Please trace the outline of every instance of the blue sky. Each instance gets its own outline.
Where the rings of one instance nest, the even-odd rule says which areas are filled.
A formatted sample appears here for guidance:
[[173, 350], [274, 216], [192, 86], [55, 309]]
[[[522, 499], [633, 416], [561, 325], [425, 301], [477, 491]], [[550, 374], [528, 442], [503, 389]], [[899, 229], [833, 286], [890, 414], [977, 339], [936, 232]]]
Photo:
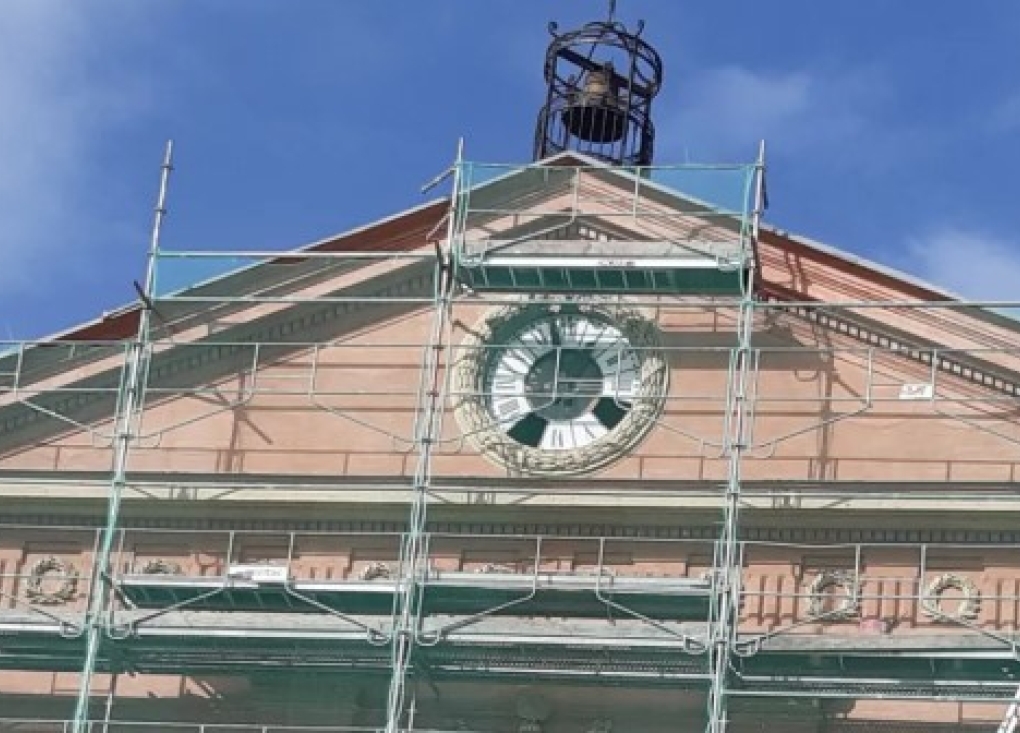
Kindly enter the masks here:
[[[3, 0], [0, 51], [0, 339], [40, 337], [95, 317], [134, 298], [131, 282], [141, 277], [162, 146], [172, 136], [178, 148], [163, 244], [172, 249], [289, 249], [422, 202], [418, 187], [450, 163], [457, 137], [464, 135], [469, 159], [527, 162], [543, 86], [541, 71], [549, 19], [568, 27], [604, 14], [606, 3], [594, 0], [370, 0], [163, 0]], [[761, 137], [769, 144], [771, 222], [975, 297], [1020, 299], [1020, 237], [1012, 223], [1020, 198], [1020, 6], [1016, 0], [818, 2], [814, 0], [679, 2], [660, 0], [619, 0], [619, 18], [647, 20], [646, 38], [658, 47], [666, 63], [665, 87], [656, 101], [657, 163], [750, 160]]]

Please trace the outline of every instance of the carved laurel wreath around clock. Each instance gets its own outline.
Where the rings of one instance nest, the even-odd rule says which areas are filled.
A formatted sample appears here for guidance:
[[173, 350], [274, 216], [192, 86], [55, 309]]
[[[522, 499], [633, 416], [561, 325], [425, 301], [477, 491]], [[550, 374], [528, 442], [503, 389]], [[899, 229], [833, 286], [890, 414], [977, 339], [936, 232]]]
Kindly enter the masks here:
[[[565, 476], [580, 475], [601, 469], [628, 452], [644, 437], [661, 413], [668, 387], [669, 371], [655, 324], [632, 308], [613, 304], [586, 303], [574, 305], [556, 305], [538, 301], [530, 303], [503, 307], [494, 310], [484, 317], [464, 340], [453, 368], [452, 382], [455, 415], [464, 433], [487, 458], [512, 471], [532, 475]], [[569, 450], [549, 451], [520, 444], [509, 437], [492, 416], [488, 403], [486, 380], [498, 354], [492, 346], [504, 343], [529, 323], [553, 317], [563, 313], [575, 313], [579, 316], [607, 322], [617, 329], [639, 357], [640, 363], [638, 386], [627, 415], [608, 433], [589, 444]]]

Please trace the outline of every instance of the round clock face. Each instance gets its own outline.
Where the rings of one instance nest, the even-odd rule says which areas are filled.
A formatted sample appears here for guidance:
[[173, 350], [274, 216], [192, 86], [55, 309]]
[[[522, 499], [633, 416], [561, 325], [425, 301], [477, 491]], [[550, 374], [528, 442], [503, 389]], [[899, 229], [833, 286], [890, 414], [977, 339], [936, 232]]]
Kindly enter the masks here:
[[587, 472], [601, 467], [628, 451], [645, 433], [661, 411], [667, 372], [652, 324], [631, 310], [591, 306], [563, 306], [552, 311], [548, 305], [533, 304], [519, 308], [501, 309], [487, 318], [469, 341], [455, 371], [455, 385], [458, 396], [457, 415], [466, 432], [488, 456], [507, 467], [521, 472], [566, 475]]

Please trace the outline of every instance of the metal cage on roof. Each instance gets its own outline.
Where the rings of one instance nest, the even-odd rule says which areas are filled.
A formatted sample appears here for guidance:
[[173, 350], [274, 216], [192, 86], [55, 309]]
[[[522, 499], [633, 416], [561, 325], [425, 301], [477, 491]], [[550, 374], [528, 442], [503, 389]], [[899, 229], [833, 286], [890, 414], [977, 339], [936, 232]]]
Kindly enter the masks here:
[[534, 155], [537, 161], [567, 150], [580, 152], [616, 165], [650, 165], [653, 157], [654, 129], [651, 118], [651, 103], [661, 87], [662, 62], [656, 50], [639, 36], [644, 29], [642, 22], [632, 31], [613, 19], [612, 12], [607, 20], [589, 23], [579, 29], [560, 34], [554, 22], [549, 27], [553, 39], [547, 51], [544, 70], [547, 87], [546, 101], [540, 112], [537, 124]]

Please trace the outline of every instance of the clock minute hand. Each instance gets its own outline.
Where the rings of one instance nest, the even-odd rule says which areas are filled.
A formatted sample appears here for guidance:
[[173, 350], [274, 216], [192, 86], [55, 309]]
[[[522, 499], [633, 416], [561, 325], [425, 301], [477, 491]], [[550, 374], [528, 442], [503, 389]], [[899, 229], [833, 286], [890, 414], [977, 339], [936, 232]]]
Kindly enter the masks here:
[[559, 326], [558, 321], [554, 319], [549, 322], [551, 342], [553, 346], [559, 348], [562, 344], [562, 335]]

